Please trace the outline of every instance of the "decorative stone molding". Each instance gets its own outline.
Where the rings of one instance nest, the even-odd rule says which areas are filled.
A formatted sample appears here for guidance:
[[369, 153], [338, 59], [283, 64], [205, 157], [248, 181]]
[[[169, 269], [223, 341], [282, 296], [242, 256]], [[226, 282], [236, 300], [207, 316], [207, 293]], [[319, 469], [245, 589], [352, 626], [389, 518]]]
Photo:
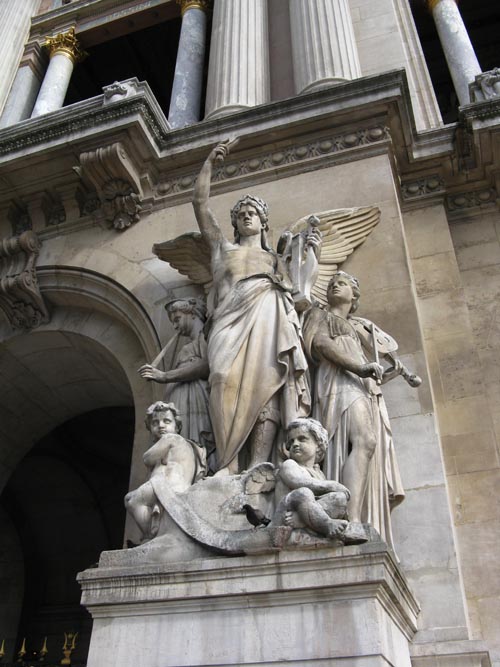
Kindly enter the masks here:
[[7, 213], [7, 218], [11, 225], [13, 235], [17, 236], [28, 230], [32, 230], [32, 223], [27, 206], [23, 201], [12, 201]]
[[119, 83], [128, 88], [129, 92], [120, 99], [114, 98], [112, 104], [107, 103], [103, 95], [62, 109], [56, 114], [47, 115], [32, 120], [37, 122], [29, 126], [14, 126], [0, 138], [0, 156], [20, 150], [30, 149], [41, 144], [46, 148], [47, 143], [60, 140], [65, 141], [65, 137], [81, 133], [93, 134], [98, 126], [115, 127], [120, 122], [128, 124], [139, 116], [157, 149], [161, 149], [166, 143], [169, 133], [170, 127], [163, 114], [147, 83], [139, 83], [135, 77]]
[[30, 330], [49, 320], [49, 315], [38, 285], [36, 270], [36, 261], [41, 244], [34, 231], [25, 231], [19, 236], [3, 239], [0, 244], [0, 307], [6, 315], [11, 325], [15, 329]]
[[464, 210], [482, 206], [488, 204], [494, 204], [497, 200], [497, 191], [493, 188], [486, 188], [479, 190], [451, 194], [446, 199], [446, 203], [447, 209], [451, 212], [459, 212]]
[[75, 28], [73, 27], [66, 32], [62, 32], [52, 37], [47, 37], [42, 45], [48, 50], [50, 58], [57, 54], [64, 54], [75, 64], [82, 61], [88, 54], [81, 48], [75, 33]]
[[476, 76], [474, 82], [470, 84], [469, 89], [471, 102], [479, 102], [500, 97], [500, 68], [498, 67], [492, 70], [482, 73]]
[[87, 187], [87, 185], [82, 181], [76, 189], [75, 196], [79, 209], [81, 218], [94, 214], [101, 206], [101, 202], [95, 189]]
[[41, 203], [41, 207], [44, 214], [47, 226], [62, 224], [66, 221], [66, 213], [60, 197], [57, 192], [50, 191], [46, 191], [43, 196]]
[[99, 198], [102, 204], [105, 218], [118, 230], [123, 230], [139, 220], [139, 214], [142, 209], [143, 192], [138, 171], [121, 143], [117, 142], [108, 146], [80, 154], [81, 176], [89, 180], [96, 189]]
[[[305, 161], [318, 162], [326, 160], [331, 163], [331, 158], [337, 154], [376, 145], [385, 145], [390, 139], [389, 129], [384, 126], [375, 126], [364, 129], [353, 131], [347, 131], [341, 134], [326, 136], [311, 142], [288, 147], [255, 155], [250, 158], [239, 161], [226, 161], [222, 167], [216, 168], [212, 180], [213, 184], [240, 177], [247, 177], [252, 174], [258, 174], [262, 177], [266, 172], [270, 172], [274, 178], [277, 171], [290, 171]], [[197, 170], [179, 175], [159, 185], [157, 193], [161, 196], [167, 196], [190, 192], [198, 174]]]
[[116, 81], [109, 85], [102, 88], [104, 97], [103, 104], [107, 104], [118, 101], [136, 94], [139, 90], [140, 85], [138, 79], [134, 77], [120, 82]]
[[408, 202], [424, 198], [433, 197], [437, 195], [443, 195], [445, 191], [445, 187], [444, 180], [437, 174], [433, 174], [419, 179], [401, 183], [401, 192], [403, 201]]
[[211, 5], [210, 0], [176, 0], [176, 3], [181, 6], [181, 15], [183, 16], [185, 12], [191, 9], [195, 8], [203, 11], [207, 13]]

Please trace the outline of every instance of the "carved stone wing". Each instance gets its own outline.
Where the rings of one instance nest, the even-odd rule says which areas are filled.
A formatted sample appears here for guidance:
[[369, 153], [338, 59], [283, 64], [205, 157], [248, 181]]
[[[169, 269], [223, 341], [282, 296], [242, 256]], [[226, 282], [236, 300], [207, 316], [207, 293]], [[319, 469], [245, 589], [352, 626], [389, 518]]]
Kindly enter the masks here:
[[244, 475], [242, 479], [244, 491], [247, 494], [255, 494], [268, 492], [274, 489], [276, 484], [276, 470], [273, 464], [265, 462], [254, 466], [248, 471]]
[[[375, 206], [367, 207], [340, 209], [325, 211], [313, 214], [321, 221], [318, 227], [322, 234], [322, 247], [319, 262], [319, 273], [311, 292], [312, 296], [323, 305], [327, 305], [326, 291], [328, 283], [332, 275], [354, 250], [363, 243], [375, 226], [379, 223], [381, 214], [379, 208]], [[308, 215], [296, 221], [289, 230], [293, 235], [307, 229], [307, 224], [310, 216]]]
[[167, 262], [182, 274], [186, 276], [195, 284], [203, 285], [207, 292], [212, 285], [211, 258], [210, 247], [204, 240], [199, 232], [192, 232], [181, 235], [172, 240], [153, 245], [153, 253], [157, 255], [159, 259]]

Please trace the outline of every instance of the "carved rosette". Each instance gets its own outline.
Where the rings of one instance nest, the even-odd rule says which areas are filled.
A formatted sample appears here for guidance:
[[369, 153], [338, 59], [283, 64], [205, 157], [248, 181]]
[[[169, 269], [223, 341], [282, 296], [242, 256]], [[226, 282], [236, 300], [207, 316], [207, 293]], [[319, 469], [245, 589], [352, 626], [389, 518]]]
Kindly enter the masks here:
[[36, 271], [36, 261], [41, 244], [35, 233], [31, 231], [25, 231], [19, 236], [3, 239], [0, 244], [0, 307], [6, 315], [12, 327], [16, 329], [30, 330], [49, 320], [49, 314], [38, 286]]
[[59, 33], [52, 37], [47, 37], [43, 45], [48, 50], [50, 58], [57, 54], [64, 54], [75, 64], [82, 61], [88, 54], [81, 47], [75, 34], [75, 28], [73, 27], [65, 33]]
[[140, 176], [136, 167], [121, 144], [117, 142], [109, 146], [100, 148], [94, 151], [85, 152], [80, 155], [80, 161], [82, 172], [82, 177], [90, 181], [95, 188], [100, 199], [105, 217], [117, 230], [123, 230], [139, 220], [142, 207], [143, 193], [140, 181]]

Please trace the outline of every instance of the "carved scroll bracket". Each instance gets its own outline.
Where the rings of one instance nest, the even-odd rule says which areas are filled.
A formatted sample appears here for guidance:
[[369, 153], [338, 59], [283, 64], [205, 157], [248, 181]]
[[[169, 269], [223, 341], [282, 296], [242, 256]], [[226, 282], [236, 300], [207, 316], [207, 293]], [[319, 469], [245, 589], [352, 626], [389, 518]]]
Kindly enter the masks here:
[[29, 230], [18, 236], [3, 239], [0, 243], [0, 306], [14, 329], [30, 330], [49, 320], [49, 313], [39, 289], [36, 272], [36, 260], [41, 246], [41, 242], [33, 231]]
[[139, 171], [130, 158], [121, 143], [117, 142], [93, 151], [85, 152], [80, 155], [80, 175], [92, 183], [96, 190], [100, 200], [105, 218], [112, 224], [115, 229], [123, 230], [139, 220], [140, 214], [143, 209], [144, 194], [141, 184]]

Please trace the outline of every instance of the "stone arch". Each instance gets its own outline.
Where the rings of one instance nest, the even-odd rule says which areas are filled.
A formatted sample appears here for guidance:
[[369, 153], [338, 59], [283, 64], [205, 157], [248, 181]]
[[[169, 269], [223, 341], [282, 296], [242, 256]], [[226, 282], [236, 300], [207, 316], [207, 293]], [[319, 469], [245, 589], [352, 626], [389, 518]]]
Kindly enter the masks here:
[[49, 322], [28, 333], [12, 332], [5, 321], [0, 324], [0, 431], [3, 442], [0, 460], [0, 491], [16, 466], [34, 443], [61, 423], [83, 412], [110, 405], [134, 405], [136, 422], [130, 481], [132, 487], [141, 482], [144, 476], [142, 454], [148, 443], [148, 435], [142, 422], [148, 404], [161, 397], [161, 388], [140, 378], [136, 370], [157, 355], [160, 348], [158, 336], [149, 316], [136, 298], [116, 282], [95, 272], [69, 267], [43, 267], [38, 270], [40, 289], [50, 309], [51, 317]]

